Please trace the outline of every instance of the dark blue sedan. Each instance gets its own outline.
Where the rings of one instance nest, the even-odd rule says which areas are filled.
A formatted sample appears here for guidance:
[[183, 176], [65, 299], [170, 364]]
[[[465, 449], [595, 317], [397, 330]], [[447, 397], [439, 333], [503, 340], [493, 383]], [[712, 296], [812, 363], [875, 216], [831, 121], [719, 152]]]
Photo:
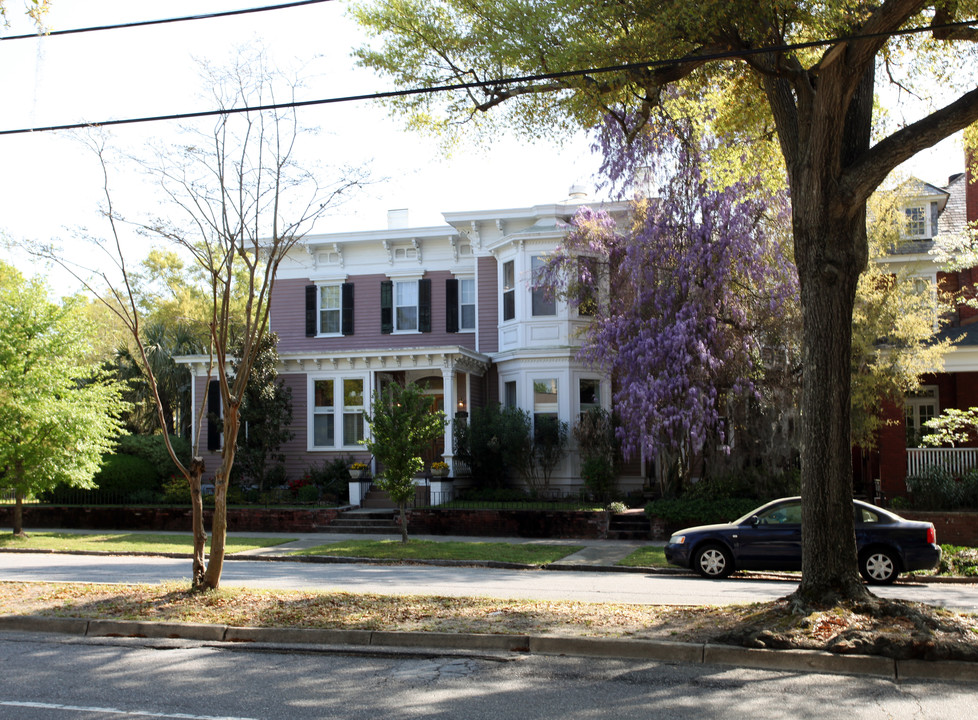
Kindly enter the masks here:
[[[730, 523], [688, 528], [673, 534], [664, 550], [668, 563], [695, 570], [706, 578], [722, 578], [737, 570], [800, 570], [802, 556], [801, 533], [801, 498], [793, 497], [773, 501]], [[866, 581], [873, 584], [887, 584], [893, 582], [900, 573], [934, 568], [940, 563], [941, 549], [936, 543], [936, 532], [932, 523], [907, 520], [888, 511], [860, 501], [854, 501], [855, 527], [860, 571]]]

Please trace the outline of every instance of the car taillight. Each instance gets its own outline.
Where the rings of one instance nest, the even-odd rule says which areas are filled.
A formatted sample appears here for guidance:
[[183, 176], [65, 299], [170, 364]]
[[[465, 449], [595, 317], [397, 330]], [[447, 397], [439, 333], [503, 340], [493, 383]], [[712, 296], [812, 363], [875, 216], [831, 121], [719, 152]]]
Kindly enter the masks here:
[[936, 544], [936, 531], [933, 525], [930, 525], [927, 530], [927, 543], [932, 544]]

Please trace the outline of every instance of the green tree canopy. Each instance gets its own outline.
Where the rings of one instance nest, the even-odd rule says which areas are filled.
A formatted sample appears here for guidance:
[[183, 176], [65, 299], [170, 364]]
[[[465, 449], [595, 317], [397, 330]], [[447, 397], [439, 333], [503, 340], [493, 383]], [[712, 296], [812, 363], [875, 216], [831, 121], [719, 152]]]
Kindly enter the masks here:
[[20, 503], [25, 496], [62, 484], [92, 488], [92, 479], [100, 467], [103, 454], [112, 451], [114, 438], [122, 431], [121, 417], [128, 405], [122, 400], [123, 384], [107, 379], [97, 366], [86, 360], [92, 339], [79, 302], [71, 299], [61, 304], [50, 303], [46, 286], [37, 280], [25, 281], [13, 268], [0, 262], [0, 486], [16, 490], [17, 506], [14, 533], [23, 533]]
[[[607, 4], [582, 0], [471, 2], [467, 0], [372, 0], [356, 7], [356, 16], [383, 41], [357, 51], [362, 63], [386, 73], [404, 87], [468, 84], [452, 94], [408, 95], [397, 101], [416, 123], [445, 128], [479, 121], [492, 109], [499, 121], [531, 135], [594, 127], [609, 118], [632, 140], [670, 111], [697, 116], [729, 145], [743, 144], [769, 158], [768, 145], [757, 140], [776, 138], [791, 196], [794, 258], [798, 270], [803, 331], [802, 451], [803, 571], [797, 597], [802, 603], [870, 598], [857, 572], [850, 448], [851, 327], [856, 288], [869, 256], [866, 232], [866, 201], [895, 167], [978, 119], [978, 101], [973, 62], [978, 0], [883, 0], [876, 2], [753, 0], [624, 0]], [[929, 98], [936, 87], [957, 99], [941, 98], [904, 123], [888, 122], [873, 99], [878, 68], [881, 81], [916, 87]]]
[[446, 421], [444, 412], [434, 410], [432, 397], [425, 394], [422, 388], [413, 383], [403, 385], [393, 382], [374, 398], [371, 412], [367, 420], [370, 430], [370, 439], [364, 443], [380, 465], [382, 474], [377, 483], [400, 508], [402, 540], [407, 543], [406, 505], [414, 496], [414, 476], [424, 468], [422, 453], [444, 430]]

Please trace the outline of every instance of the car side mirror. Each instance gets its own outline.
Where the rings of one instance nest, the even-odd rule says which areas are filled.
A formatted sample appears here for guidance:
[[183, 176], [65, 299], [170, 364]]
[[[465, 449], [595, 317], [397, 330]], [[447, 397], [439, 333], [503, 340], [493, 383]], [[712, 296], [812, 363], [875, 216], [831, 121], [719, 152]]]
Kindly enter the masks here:
[[749, 523], [751, 527], [755, 527], [759, 524], [760, 520], [758, 516], [756, 515], [752, 515], [749, 519]]

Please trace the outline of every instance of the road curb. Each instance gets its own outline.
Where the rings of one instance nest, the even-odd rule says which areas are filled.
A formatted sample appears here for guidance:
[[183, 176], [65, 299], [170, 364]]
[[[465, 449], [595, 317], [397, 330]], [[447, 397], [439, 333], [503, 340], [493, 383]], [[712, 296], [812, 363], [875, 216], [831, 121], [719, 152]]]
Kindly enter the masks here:
[[368, 648], [425, 649], [436, 651], [501, 651], [542, 655], [640, 659], [664, 662], [731, 666], [794, 672], [879, 676], [895, 679], [926, 679], [978, 683], [978, 663], [959, 661], [898, 660], [879, 656], [859, 655], [840, 655], [816, 650], [771, 650], [712, 644], [653, 640], [522, 635], [503, 635], [285, 628], [269, 628], [143, 621], [89, 620], [78, 618], [55, 618], [27, 615], [1, 615], [0, 631], [53, 633], [92, 637], [162, 638], [216, 642]]

